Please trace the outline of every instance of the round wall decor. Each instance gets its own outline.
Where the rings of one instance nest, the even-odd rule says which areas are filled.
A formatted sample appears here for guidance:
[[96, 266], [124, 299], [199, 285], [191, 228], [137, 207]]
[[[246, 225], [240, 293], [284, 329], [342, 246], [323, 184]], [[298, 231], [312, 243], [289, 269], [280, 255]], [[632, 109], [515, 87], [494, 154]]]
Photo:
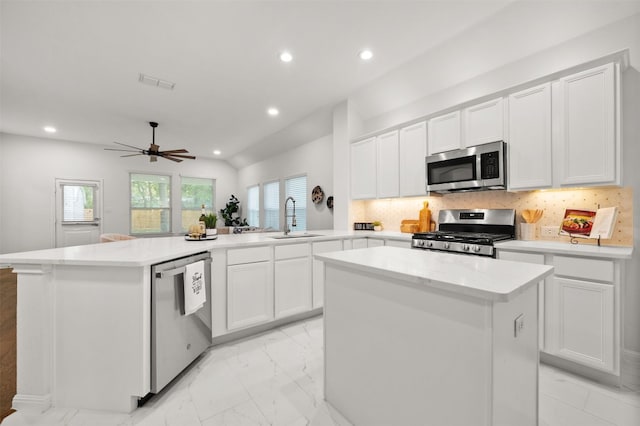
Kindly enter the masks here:
[[326, 204], [329, 209], [333, 209], [333, 202], [334, 198], [333, 196], [329, 196], [327, 199], [327, 200]]
[[324, 198], [324, 193], [322, 190], [320, 186], [315, 186], [312, 191], [312, 200], [314, 204], [318, 204], [322, 202]]

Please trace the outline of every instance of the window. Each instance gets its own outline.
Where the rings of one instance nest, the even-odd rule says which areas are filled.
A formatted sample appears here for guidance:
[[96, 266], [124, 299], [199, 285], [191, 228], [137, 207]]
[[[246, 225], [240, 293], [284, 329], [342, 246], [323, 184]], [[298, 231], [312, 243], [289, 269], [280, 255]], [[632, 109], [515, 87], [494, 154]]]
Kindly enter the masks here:
[[84, 185], [79, 183], [66, 183], [61, 185], [62, 189], [63, 217], [62, 222], [95, 222], [95, 210], [94, 205], [95, 193], [97, 190], [97, 186], [93, 184]]
[[215, 196], [215, 180], [204, 178], [181, 177], [181, 227], [183, 232], [187, 231], [190, 225], [198, 223], [202, 208], [203, 204], [207, 213], [216, 213], [214, 204]]
[[263, 185], [264, 195], [264, 228], [280, 229], [279, 221], [280, 189], [280, 184], [279, 180], [274, 182], [267, 183]]
[[[307, 204], [307, 181], [306, 176], [300, 176], [285, 180], [285, 199], [291, 196], [295, 200], [296, 222], [296, 227], [291, 227], [292, 231], [306, 231], [307, 227], [306, 221], [307, 215], [306, 216]], [[286, 214], [292, 214], [292, 206], [289, 202], [289, 206], [290, 210]]]
[[260, 212], [259, 195], [260, 193], [258, 184], [254, 186], [249, 187], [247, 191], [247, 221], [250, 226], [254, 226], [258, 227], [260, 224], [259, 215], [260, 217]]
[[130, 173], [130, 206], [131, 234], [150, 234], [167, 233], [171, 232], [171, 177], [166, 175], [144, 174]]

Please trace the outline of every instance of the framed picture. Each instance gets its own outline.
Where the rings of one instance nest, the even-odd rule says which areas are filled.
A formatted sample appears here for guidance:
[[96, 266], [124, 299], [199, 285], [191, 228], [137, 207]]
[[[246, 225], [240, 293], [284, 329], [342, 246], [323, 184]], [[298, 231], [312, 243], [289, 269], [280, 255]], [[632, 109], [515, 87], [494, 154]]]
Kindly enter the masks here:
[[589, 238], [591, 233], [596, 213], [595, 211], [586, 210], [566, 209], [561, 226], [561, 234], [579, 237]]

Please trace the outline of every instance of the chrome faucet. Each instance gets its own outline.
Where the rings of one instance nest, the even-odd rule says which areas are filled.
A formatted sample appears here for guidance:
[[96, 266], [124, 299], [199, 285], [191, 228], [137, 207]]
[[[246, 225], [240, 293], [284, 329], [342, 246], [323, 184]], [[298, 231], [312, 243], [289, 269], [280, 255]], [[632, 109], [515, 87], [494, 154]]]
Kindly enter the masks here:
[[[291, 226], [296, 227], [295, 203], [296, 202], [294, 198], [290, 196], [285, 200], [284, 213], [284, 235], [288, 235], [291, 230], [288, 225], [287, 217], [291, 217], [292, 219]], [[291, 216], [287, 215], [287, 206], [290, 199], [293, 203], [293, 213]]]

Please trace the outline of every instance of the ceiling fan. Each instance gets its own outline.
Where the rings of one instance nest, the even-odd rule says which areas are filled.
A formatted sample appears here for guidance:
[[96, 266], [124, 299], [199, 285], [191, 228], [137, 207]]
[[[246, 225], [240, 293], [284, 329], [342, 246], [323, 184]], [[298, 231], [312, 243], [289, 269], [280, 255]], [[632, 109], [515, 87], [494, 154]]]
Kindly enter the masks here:
[[134, 149], [125, 149], [105, 148], [105, 150], [128, 152], [134, 152], [134, 154], [129, 154], [121, 155], [121, 157], [127, 157], [141, 155], [150, 155], [150, 162], [156, 162], [158, 157], [162, 157], [175, 162], [181, 162], [185, 159], [196, 159], [196, 156], [187, 155], [183, 155], [189, 152], [185, 149], [181, 149], [161, 151], [159, 149], [159, 145], [155, 145], [155, 130], [158, 126], [158, 122], [149, 122], [149, 124], [153, 130], [152, 142], [148, 150], [117, 142], [113, 143]]

